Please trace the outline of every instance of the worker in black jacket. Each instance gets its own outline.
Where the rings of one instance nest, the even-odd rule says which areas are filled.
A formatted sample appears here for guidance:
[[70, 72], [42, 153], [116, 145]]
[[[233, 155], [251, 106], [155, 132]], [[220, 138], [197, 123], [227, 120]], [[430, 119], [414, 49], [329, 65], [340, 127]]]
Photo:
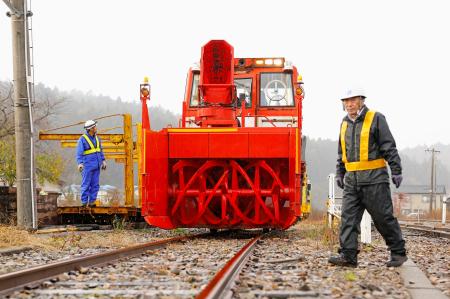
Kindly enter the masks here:
[[386, 163], [390, 166], [393, 184], [398, 188], [402, 181], [402, 172], [401, 161], [397, 150], [395, 141], [390, 131], [385, 118], [381, 113], [370, 110], [364, 105], [365, 97], [364, 90], [355, 89], [348, 91], [342, 99], [343, 105], [347, 113], [341, 125], [340, 136], [338, 144], [338, 154], [336, 174], [336, 183], [343, 191], [343, 198], [341, 218], [339, 255], [330, 257], [328, 262], [335, 265], [357, 267], [358, 238], [362, 216], [365, 209], [369, 212], [377, 229], [384, 239], [391, 252], [391, 259], [386, 264], [390, 267], [399, 267], [407, 260], [404, 240], [397, 220], [393, 215], [393, 210], [389, 183], [389, 176]]

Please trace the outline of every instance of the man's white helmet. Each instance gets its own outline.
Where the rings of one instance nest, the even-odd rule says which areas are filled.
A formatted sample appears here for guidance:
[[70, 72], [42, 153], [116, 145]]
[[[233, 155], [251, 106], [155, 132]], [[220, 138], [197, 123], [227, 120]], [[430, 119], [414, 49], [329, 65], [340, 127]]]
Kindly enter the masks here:
[[87, 131], [88, 130], [96, 126], [97, 124], [97, 122], [93, 120], [87, 120], [84, 125], [84, 127]]
[[341, 98], [341, 102], [342, 101], [349, 98], [360, 96], [364, 99], [366, 98], [365, 91], [361, 88], [354, 88], [352, 89], [348, 89]]

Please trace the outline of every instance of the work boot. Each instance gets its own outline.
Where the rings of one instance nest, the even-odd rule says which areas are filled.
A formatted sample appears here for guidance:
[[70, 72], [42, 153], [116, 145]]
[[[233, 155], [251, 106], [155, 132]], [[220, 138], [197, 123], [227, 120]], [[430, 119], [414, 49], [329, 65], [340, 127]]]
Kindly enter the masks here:
[[390, 261], [387, 262], [387, 267], [400, 267], [403, 263], [407, 261], [407, 259], [408, 259], [406, 255], [392, 254], [391, 253], [391, 257]]
[[356, 268], [357, 266], [357, 259], [355, 258], [351, 258], [346, 256], [342, 253], [338, 254], [340, 255], [331, 256], [328, 260], [328, 262], [334, 265], [338, 266], [351, 267]]

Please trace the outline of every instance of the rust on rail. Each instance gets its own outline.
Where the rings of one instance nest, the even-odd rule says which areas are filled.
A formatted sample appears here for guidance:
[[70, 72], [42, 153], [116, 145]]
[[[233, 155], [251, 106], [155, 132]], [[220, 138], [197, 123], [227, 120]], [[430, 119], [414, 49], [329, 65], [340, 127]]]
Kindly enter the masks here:
[[79, 269], [82, 267], [86, 267], [104, 264], [118, 259], [137, 255], [149, 250], [161, 248], [170, 243], [201, 237], [209, 235], [210, 234], [196, 234], [170, 238], [162, 240], [154, 241], [115, 250], [71, 259], [21, 270], [6, 274], [0, 275], [0, 296], [5, 295], [11, 292], [19, 289], [27, 284], [40, 282], [62, 273]]
[[254, 249], [257, 242], [261, 237], [261, 235], [255, 237], [243, 247], [228, 261], [225, 265], [212, 279], [208, 284], [196, 298], [198, 299], [211, 298], [224, 298], [226, 293], [230, 290], [231, 284], [236, 277], [244, 266], [247, 260], [251, 253]]

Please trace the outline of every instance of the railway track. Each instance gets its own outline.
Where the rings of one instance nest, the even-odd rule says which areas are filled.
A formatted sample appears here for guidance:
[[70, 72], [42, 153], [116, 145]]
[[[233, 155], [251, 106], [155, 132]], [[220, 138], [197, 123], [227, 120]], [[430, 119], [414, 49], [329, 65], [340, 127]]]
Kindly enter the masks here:
[[222, 298], [231, 297], [231, 289], [235, 280], [246, 263], [252, 252], [255, 248], [257, 243], [261, 236], [257, 236], [252, 239], [233, 256], [225, 265], [213, 278], [196, 298], [199, 299], [216, 299]]
[[195, 234], [191, 235], [169, 238], [150, 242], [110, 251], [71, 259], [21, 270], [6, 274], [0, 275], [0, 295], [5, 295], [31, 284], [35, 285], [41, 282], [63, 273], [73, 271], [78, 271], [83, 268], [90, 267], [107, 263], [112, 262], [119, 259], [138, 255], [147, 251], [164, 247], [169, 244], [208, 235], [210, 234]]
[[[187, 236], [172, 238], [125, 248], [104, 253], [96, 254], [14, 272], [0, 276], [0, 295], [29, 295], [30, 297], [51, 298], [70, 296], [80, 297], [92, 295], [106, 298], [115, 297], [163, 296], [192, 297], [197, 295], [201, 298], [223, 298], [223, 294], [229, 292], [233, 279], [244, 265], [249, 255], [259, 239], [259, 234], [246, 243], [241, 237], [231, 236], [225, 243], [224, 234], [214, 235], [214, 239], [208, 238], [211, 234], [198, 234]], [[199, 254], [202, 248], [207, 249], [207, 245], [211, 245], [212, 250], [218, 252], [216, 260], [210, 258], [214, 253], [210, 251], [202, 259]], [[112, 273], [117, 273], [116, 268], [128, 271], [118, 271], [125, 275], [115, 278]], [[220, 243], [225, 244], [221, 250], [213, 249], [219, 247]], [[180, 259], [178, 255], [184, 251], [186, 255]], [[212, 260], [212, 264], [203, 263], [208, 260]], [[201, 272], [210, 267], [211, 271]], [[247, 233], [243, 238], [249, 238]], [[204, 287], [203, 292], [199, 290]], [[170, 264], [173, 266], [164, 267]]]
[[436, 237], [440, 237], [450, 239], [450, 228], [446, 227], [429, 226], [417, 224], [411, 224], [401, 223], [402, 228], [417, 232], [425, 233]]
[[[407, 298], [397, 273], [386, 269], [384, 264], [386, 259], [384, 246], [377, 246], [361, 253], [360, 268], [350, 271], [330, 266], [327, 262], [329, 254], [320, 244], [305, 237], [312, 233], [304, 229], [301, 233], [292, 230], [287, 232], [273, 232], [263, 236], [252, 232], [209, 235], [203, 234], [188, 239], [178, 238], [169, 243], [122, 256], [118, 256], [119, 260], [101, 261], [90, 266], [79, 264], [62, 274], [48, 278], [30, 279], [26, 289], [18, 290], [18, 286], [8, 289], [8, 294], [15, 290], [11, 297], [50, 298], [79, 298], [83, 297], [110, 298], [145, 298], [149, 297], [190, 298], [213, 298], [306, 297], [312, 298], [324, 296], [350, 295], [358, 297], [370, 294], [380, 297], [391, 295], [397, 298]], [[441, 238], [428, 238], [424, 235], [411, 232], [407, 238], [421, 241], [427, 249], [418, 252], [418, 256], [428, 257], [421, 252], [427, 251], [436, 242], [449, 242]], [[427, 266], [432, 278], [442, 272], [441, 257], [437, 256], [434, 263], [424, 259], [423, 264]], [[436, 283], [445, 288], [442, 276], [436, 276]], [[352, 280], [357, 280], [358, 284], [348, 284]], [[21, 271], [10, 274], [16, 276]]]

